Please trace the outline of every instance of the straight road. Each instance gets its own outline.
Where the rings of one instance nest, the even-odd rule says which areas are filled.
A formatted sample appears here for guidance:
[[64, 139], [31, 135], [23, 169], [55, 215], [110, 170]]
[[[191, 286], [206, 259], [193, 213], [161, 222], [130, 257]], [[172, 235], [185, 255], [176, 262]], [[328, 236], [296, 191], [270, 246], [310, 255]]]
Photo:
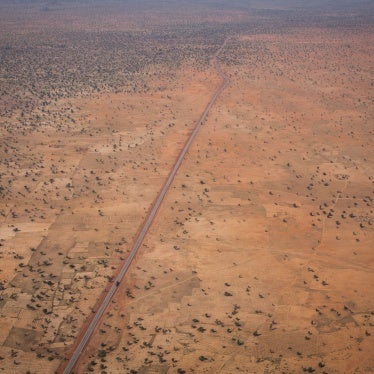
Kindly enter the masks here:
[[227, 42], [227, 38], [214, 56], [213, 63], [215, 69], [222, 79], [221, 83], [202, 114], [189, 138], [186, 142], [163, 187], [159, 193], [150, 211], [145, 220], [128, 257], [122, 266], [118, 274], [114, 279], [112, 284], [102, 302], [97, 308], [93, 317], [87, 326], [85, 331], [80, 334], [80, 339], [70, 357], [68, 361], [63, 363], [58, 371], [60, 373], [71, 374], [81, 354], [85, 348], [89, 340], [107, 307], [130, 266], [140, 247], [149, 229], [166, 194], [169, 189], [182, 162], [191, 145], [212, 107], [225, 88], [229, 85], [230, 81], [227, 75], [223, 72], [218, 63], [217, 58]]

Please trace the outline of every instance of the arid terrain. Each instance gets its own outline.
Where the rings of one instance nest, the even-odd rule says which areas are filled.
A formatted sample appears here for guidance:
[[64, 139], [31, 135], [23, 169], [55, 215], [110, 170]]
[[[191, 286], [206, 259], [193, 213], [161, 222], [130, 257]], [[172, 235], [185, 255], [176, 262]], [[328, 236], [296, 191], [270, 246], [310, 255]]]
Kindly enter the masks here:
[[213, 63], [214, 54], [223, 46], [216, 59], [230, 82], [210, 111], [181, 166], [129, 270], [76, 365], [74, 373], [369, 373], [374, 371], [374, 334], [373, 135], [374, 8], [370, 2], [270, 1], [97, 1], [1, 1], [0, 10], [0, 371], [6, 373], [61, 373], [75, 346], [128, 255], [146, 217], [184, 145], [222, 80]]

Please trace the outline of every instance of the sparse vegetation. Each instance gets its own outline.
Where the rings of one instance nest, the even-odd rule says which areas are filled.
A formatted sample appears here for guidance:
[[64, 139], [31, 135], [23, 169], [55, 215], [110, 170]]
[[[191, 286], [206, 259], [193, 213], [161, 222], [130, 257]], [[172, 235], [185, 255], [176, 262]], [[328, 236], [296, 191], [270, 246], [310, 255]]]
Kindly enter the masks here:
[[[134, 238], [181, 148], [220, 81], [210, 61], [225, 39], [218, 63], [230, 77], [230, 84], [210, 113], [185, 160], [125, 281], [119, 283], [117, 292], [80, 363], [79, 371], [136, 373], [146, 371], [264, 372], [270, 371], [338, 372], [370, 362], [372, 327], [371, 275], [370, 271], [372, 232], [372, 111], [370, 98], [372, 19], [360, 2], [341, 10], [328, 3], [290, 9], [285, 2], [279, 2], [276, 10], [269, 1], [267, 9], [239, 0], [219, 5], [214, 1], [186, 2], [182, 11], [171, 1], [164, 5], [141, 1], [118, 2], [110, 0], [104, 8], [101, 1], [32, 3], [22, 11], [24, 3], [4, 1], [0, 4], [0, 103], [0, 257], [1, 261], [0, 310], [4, 327], [0, 353], [0, 369], [6, 372], [54, 372], [67, 354], [85, 322], [95, 314], [99, 302], [131, 248]], [[338, 360], [333, 354], [345, 352]]]

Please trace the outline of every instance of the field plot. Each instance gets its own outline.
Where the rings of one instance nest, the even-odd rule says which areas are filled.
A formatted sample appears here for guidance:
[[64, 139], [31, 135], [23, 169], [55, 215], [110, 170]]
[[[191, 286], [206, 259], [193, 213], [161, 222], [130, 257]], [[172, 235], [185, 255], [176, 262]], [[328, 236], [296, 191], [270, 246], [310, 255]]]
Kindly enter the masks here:
[[75, 368], [75, 373], [303, 373], [367, 373], [373, 370], [373, 172], [373, 9], [369, 3], [320, 4], [317, 0], [303, 8], [294, 2], [194, 1], [142, 2], [64, 2], [0, 3], [1, 100], [0, 105], [0, 371], [12, 373], [54, 373], [69, 357], [77, 338], [130, 251], [132, 243], [187, 138], [222, 81], [211, 61], [226, 39], [217, 61], [231, 81], [211, 110], [182, 165], [132, 265]]

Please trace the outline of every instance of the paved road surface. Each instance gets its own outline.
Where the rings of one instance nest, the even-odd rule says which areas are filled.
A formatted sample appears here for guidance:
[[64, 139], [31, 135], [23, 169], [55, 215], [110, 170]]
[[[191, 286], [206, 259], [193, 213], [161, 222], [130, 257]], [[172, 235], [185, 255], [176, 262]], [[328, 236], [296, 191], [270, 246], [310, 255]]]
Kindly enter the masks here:
[[159, 193], [153, 205], [152, 209], [144, 222], [141, 230], [137, 237], [129, 256], [126, 260], [117, 276], [114, 278], [113, 283], [99, 307], [96, 309], [95, 314], [85, 331], [80, 334], [81, 339], [76, 346], [65, 366], [64, 363], [59, 373], [67, 374], [71, 373], [79, 358], [86, 346], [98, 323], [105, 311], [112, 298], [125, 275], [131, 263], [144, 239], [171, 184], [185, 156], [214, 103], [229, 83], [229, 78], [221, 69], [217, 61], [217, 57], [226, 44], [226, 40], [216, 53], [214, 57], [213, 63], [216, 70], [222, 79], [221, 84], [208, 104], [181, 152], [162, 189]]

